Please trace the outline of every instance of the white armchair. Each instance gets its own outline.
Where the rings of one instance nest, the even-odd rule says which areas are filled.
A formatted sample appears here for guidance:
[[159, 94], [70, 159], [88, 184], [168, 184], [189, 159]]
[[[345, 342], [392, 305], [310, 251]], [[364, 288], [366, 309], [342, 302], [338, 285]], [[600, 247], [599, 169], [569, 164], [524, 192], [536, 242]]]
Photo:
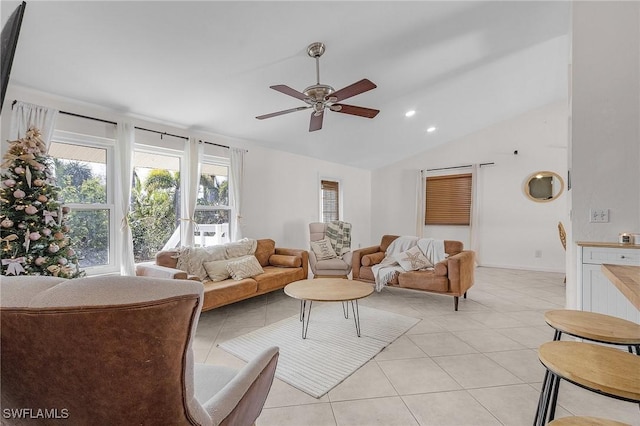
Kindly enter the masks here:
[[[349, 251], [336, 258], [323, 260], [318, 260], [312, 248], [309, 251], [309, 264], [315, 278], [328, 277], [340, 277], [347, 278], [352, 269], [352, 251]], [[310, 242], [319, 241], [325, 239], [328, 224], [320, 222], [309, 223], [310, 237]]]

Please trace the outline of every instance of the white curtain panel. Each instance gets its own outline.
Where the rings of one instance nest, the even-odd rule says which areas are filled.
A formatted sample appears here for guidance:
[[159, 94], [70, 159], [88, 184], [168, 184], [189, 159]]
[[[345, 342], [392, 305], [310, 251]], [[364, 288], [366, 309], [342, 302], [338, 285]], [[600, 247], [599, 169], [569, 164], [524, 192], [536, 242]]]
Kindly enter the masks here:
[[183, 246], [194, 246], [195, 220], [195, 212], [200, 180], [201, 160], [203, 152], [203, 144], [196, 139], [192, 137], [188, 140], [187, 151], [187, 155], [189, 167], [189, 174], [184, 174], [187, 179], [185, 183], [186, 192], [186, 196], [182, 198], [182, 209], [184, 216], [181, 221], [181, 240]]
[[230, 193], [230, 206], [235, 214], [235, 218], [231, 218], [231, 237], [232, 241], [236, 241], [242, 239], [242, 208], [241, 197], [243, 189], [244, 171], [244, 162], [245, 150], [237, 148], [230, 148], [230, 177], [229, 181]]
[[116, 160], [115, 165], [116, 171], [115, 176], [116, 194], [116, 211], [121, 221], [120, 234], [120, 238], [116, 239], [117, 243], [116, 248], [121, 255], [120, 267], [121, 275], [134, 276], [135, 270], [132, 235], [128, 220], [128, 215], [130, 208], [131, 186], [133, 174], [133, 165], [132, 160], [134, 152], [133, 149], [135, 140], [134, 125], [129, 122], [119, 122], [117, 125], [117, 137], [115, 153]]
[[55, 129], [55, 125], [58, 113], [58, 110], [28, 103], [18, 101], [13, 107], [10, 132], [10, 140], [16, 140], [25, 137], [27, 131], [29, 127], [33, 126], [39, 129], [47, 150], [51, 142], [51, 138]]
[[416, 215], [416, 236], [420, 238], [424, 236], [425, 219], [426, 197], [426, 174], [423, 170], [418, 170], [416, 176], [416, 192], [417, 190], [416, 198], [417, 202]]
[[482, 171], [481, 166], [474, 164], [472, 167], [472, 195], [471, 212], [470, 235], [470, 249], [476, 252], [475, 261], [478, 266], [480, 263], [480, 253], [479, 249], [480, 245], [479, 240], [479, 235], [480, 223], [479, 223], [481, 207], [480, 205], [481, 199], [479, 192], [482, 187], [481, 183]]

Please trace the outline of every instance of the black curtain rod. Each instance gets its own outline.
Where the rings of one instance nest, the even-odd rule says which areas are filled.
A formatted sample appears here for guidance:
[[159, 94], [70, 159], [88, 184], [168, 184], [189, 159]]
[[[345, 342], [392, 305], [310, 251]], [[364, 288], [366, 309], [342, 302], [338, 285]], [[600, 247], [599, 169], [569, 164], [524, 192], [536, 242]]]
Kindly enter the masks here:
[[[428, 171], [436, 171], [454, 169], [455, 169], [471, 167], [474, 165], [464, 165], [462, 166], [455, 166], [439, 168], [430, 169], [426, 169], [427, 172]], [[480, 167], [489, 165], [493, 165], [496, 163], [492, 162], [488, 162], [490, 163], [480, 163], [479, 165]], [[425, 170], [421, 170], [424, 171], [426, 171]]]
[[[91, 120], [114, 125], [117, 125], [117, 122], [111, 121], [79, 114], [63, 111], [59, 111], [59, 113], [76, 117]], [[170, 136], [186, 140], [190, 139], [188, 137], [171, 134], [170, 133], [158, 131], [135, 126], [134, 128], [139, 130], [146, 131], [163, 135]], [[229, 146], [223, 145], [202, 140], [199, 140], [200, 142], [224, 148], [229, 149]], [[12, 109], [18, 101], [14, 100], [11, 106]]]
[[204, 140], [199, 140], [199, 142], [206, 144], [207, 144], [224, 148], [228, 149], [231, 147], [224, 145], [215, 143], [206, 141]]

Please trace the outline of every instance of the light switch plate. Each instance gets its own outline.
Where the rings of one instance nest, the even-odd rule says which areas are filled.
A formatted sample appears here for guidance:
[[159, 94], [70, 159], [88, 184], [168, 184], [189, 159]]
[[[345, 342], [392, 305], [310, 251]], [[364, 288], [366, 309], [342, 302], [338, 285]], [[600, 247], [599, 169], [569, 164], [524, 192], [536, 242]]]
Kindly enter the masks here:
[[589, 221], [592, 223], [608, 223], [609, 221], [609, 209], [590, 209], [590, 217]]

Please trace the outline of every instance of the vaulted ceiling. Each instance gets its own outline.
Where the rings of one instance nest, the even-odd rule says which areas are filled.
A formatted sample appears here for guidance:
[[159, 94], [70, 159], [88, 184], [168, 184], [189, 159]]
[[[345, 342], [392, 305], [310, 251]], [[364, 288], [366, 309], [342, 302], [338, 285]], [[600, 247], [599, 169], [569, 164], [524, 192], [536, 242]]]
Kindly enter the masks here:
[[[161, 121], [182, 128], [246, 139], [266, 147], [373, 170], [535, 108], [567, 97], [570, 2], [396, 1], [233, 1], [162, 2], [28, 1], [10, 83], [110, 108], [121, 113]], [[306, 47], [316, 41], [325, 43], [326, 51], [320, 60], [320, 82], [338, 89], [367, 77], [379, 87], [349, 99], [343, 103], [379, 109], [381, 114], [371, 119], [326, 111], [322, 130], [309, 132], [310, 109], [263, 120], [255, 116], [305, 105], [299, 100], [268, 88], [279, 83], [301, 91], [316, 82], [315, 60], [307, 56]], [[2, 0], [2, 23], [19, 3]], [[416, 110], [414, 117], [404, 117], [407, 110]], [[425, 132], [430, 125], [438, 128], [434, 133]]]

